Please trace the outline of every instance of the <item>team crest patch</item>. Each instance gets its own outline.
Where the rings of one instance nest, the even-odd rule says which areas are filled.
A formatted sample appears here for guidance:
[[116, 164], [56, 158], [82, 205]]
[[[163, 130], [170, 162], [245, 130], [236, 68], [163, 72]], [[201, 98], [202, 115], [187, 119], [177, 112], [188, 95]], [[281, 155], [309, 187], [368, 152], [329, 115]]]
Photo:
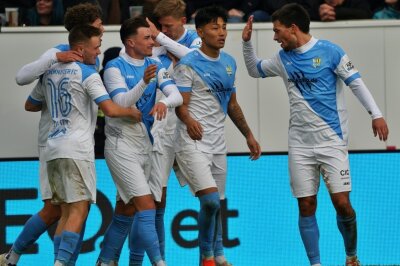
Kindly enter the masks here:
[[165, 71], [162, 76], [164, 80], [165, 79], [170, 79], [171, 78], [169, 74], [169, 72]]
[[345, 66], [344, 65], [346, 71], [348, 72], [352, 70], [353, 68], [354, 70], [354, 66], [351, 61], [350, 61], [346, 63]]
[[226, 68], [226, 72], [229, 76], [232, 75], [232, 67], [228, 65]]
[[320, 67], [321, 63], [321, 58], [317, 57], [318, 58], [313, 58], [313, 67], [316, 68]]

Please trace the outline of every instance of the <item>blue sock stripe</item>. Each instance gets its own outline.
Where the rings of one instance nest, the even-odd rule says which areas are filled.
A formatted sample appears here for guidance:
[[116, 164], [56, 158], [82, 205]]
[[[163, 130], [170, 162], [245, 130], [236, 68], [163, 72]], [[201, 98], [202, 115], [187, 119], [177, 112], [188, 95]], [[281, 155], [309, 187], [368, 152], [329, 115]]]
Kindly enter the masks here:
[[319, 230], [317, 222], [315, 215], [310, 216], [306, 217], [299, 216], [299, 228], [302, 240], [306, 250], [309, 260], [311, 264], [315, 264], [320, 263], [319, 240]]
[[338, 215], [337, 216], [337, 224], [340, 232], [341, 232], [344, 242], [347, 257], [348, 256], [355, 256], [357, 252], [357, 230], [356, 215], [355, 215], [351, 217], [342, 217]]
[[55, 235], [53, 239], [54, 253], [54, 261], [55, 261], [57, 257], [60, 244], [61, 240], [61, 235], [57, 235], [57, 236]]
[[[155, 221], [156, 209], [152, 209], [148, 210], [140, 211], [135, 214], [134, 223], [131, 229], [136, 231], [131, 233], [130, 240], [132, 247], [135, 241], [140, 242], [138, 247], [144, 249], [148, 255], [151, 262], [155, 263], [162, 260], [161, 253], [160, 253], [158, 237], [156, 231], [155, 225]], [[136, 236], [139, 238], [134, 239], [134, 236]], [[130, 252], [133, 253], [133, 251]]]
[[46, 231], [48, 226], [45, 223], [39, 215], [37, 212], [36, 214], [32, 215], [25, 224], [24, 227], [22, 231], [17, 238], [13, 245], [13, 249], [16, 253], [21, 254], [32, 244]]
[[58, 250], [58, 254], [56, 260], [58, 260], [66, 264], [68, 263], [78, 244], [80, 236], [80, 234], [73, 232], [67, 231], [63, 231], [61, 235], [61, 242]]
[[99, 260], [105, 263], [108, 263], [113, 260], [118, 261], [123, 245], [127, 237], [132, 225], [133, 220], [133, 216], [127, 216], [116, 214], [114, 214], [111, 222], [107, 229], [103, 239], [103, 246], [99, 255]]
[[164, 222], [165, 208], [159, 208], [161, 209], [156, 209], [155, 223], [157, 235], [158, 236], [160, 251], [161, 256], [165, 261], [165, 231]]
[[217, 215], [220, 209], [220, 200], [218, 192], [214, 192], [199, 197], [200, 203], [200, 210], [198, 219], [199, 229], [199, 242], [200, 252], [203, 257], [209, 257], [214, 256], [215, 238], [216, 229]]

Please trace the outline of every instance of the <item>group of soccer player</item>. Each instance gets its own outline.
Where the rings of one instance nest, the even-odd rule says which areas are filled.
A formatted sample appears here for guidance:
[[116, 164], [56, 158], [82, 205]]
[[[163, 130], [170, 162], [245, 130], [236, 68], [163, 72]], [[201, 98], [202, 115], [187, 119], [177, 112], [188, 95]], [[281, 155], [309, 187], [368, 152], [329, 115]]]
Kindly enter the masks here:
[[[198, 10], [195, 19], [196, 32], [185, 28], [185, 3], [181, 0], [160, 0], [154, 11], [162, 32], [147, 18], [139, 17], [128, 19], [121, 24], [120, 33], [123, 48], [119, 56], [107, 63], [102, 81], [96, 70], [103, 31], [100, 12], [97, 6], [90, 4], [81, 4], [68, 9], [65, 16], [65, 26], [69, 32], [69, 44], [50, 49], [36, 61], [24, 66], [17, 74], [17, 84], [25, 85], [38, 80], [25, 104], [26, 111], [41, 112], [39, 131], [40, 186], [44, 208], [29, 219], [8, 253], [0, 256], [0, 266], [17, 265], [21, 255], [49, 226], [58, 221], [54, 239], [54, 265], [75, 265], [84, 235], [86, 220], [91, 205], [96, 199], [96, 178], [94, 165], [93, 136], [98, 105], [106, 116], [106, 128], [105, 159], [117, 189], [117, 199], [112, 220], [104, 236], [102, 247], [96, 265], [117, 265], [124, 242], [129, 238], [129, 265], [141, 265], [146, 253], [153, 265], [166, 265], [164, 221], [168, 178], [175, 161], [178, 167], [177, 175], [181, 184], [187, 184], [200, 203], [198, 222], [200, 255], [199, 262], [201, 266], [229, 266], [223, 248], [220, 202], [225, 196], [227, 150], [224, 135], [224, 121], [227, 114], [246, 139], [252, 161], [260, 157], [261, 149], [246, 121], [236, 97], [235, 74], [237, 70], [235, 59], [223, 51], [227, 34], [227, 13], [223, 8], [212, 6]], [[343, 91], [338, 80], [344, 81], [371, 115], [374, 134], [382, 140], [387, 140], [388, 129], [380, 111], [356, 69], [340, 47], [328, 41], [319, 40], [309, 34], [310, 20], [306, 11], [298, 4], [289, 4], [272, 14], [274, 38], [283, 48], [272, 59], [264, 60], [258, 59], [251, 44], [252, 16], [243, 30], [243, 53], [247, 70], [252, 77], [282, 76], [290, 99], [289, 156], [290, 184], [299, 206], [299, 230], [311, 265], [321, 265], [318, 245], [319, 233], [315, 215], [317, 194], [321, 174], [327, 186], [337, 213], [338, 228], [343, 236], [346, 254], [346, 265], [360, 265], [356, 254], [357, 236], [356, 217], [349, 198], [351, 186], [347, 146], [348, 135], [346, 111], [343, 102]]]

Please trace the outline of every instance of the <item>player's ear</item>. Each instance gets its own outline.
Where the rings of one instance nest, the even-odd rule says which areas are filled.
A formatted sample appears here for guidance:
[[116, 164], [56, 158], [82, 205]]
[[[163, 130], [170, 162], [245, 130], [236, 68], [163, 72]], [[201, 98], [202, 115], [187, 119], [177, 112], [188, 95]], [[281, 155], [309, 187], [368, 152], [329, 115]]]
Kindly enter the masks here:
[[184, 24], [188, 23], [187, 22], [187, 18], [186, 17], [182, 17], [181, 19], [181, 23]]
[[203, 35], [203, 30], [200, 26], [199, 28], [196, 28], [197, 33], [200, 38], [203, 38], [204, 33]]

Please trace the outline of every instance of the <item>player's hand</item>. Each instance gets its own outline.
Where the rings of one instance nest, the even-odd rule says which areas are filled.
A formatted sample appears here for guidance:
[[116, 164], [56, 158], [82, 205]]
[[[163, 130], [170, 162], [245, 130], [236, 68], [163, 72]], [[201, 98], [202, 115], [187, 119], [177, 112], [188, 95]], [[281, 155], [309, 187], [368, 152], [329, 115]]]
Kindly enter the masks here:
[[242, 40], [246, 42], [250, 40], [252, 35], [253, 18], [255, 17], [251, 16], [248, 19], [246, 24], [242, 32]]
[[138, 123], [142, 121], [142, 115], [141, 110], [140, 112], [137, 108], [133, 107], [132, 108], [132, 116], [134, 123]]
[[250, 151], [250, 158], [251, 160], [255, 160], [259, 159], [259, 158], [261, 154], [261, 148], [259, 144], [256, 140], [252, 134], [250, 134], [249, 137], [248, 136], [246, 140]]
[[378, 118], [373, 120], [372, 121], [372, 125], [373, 131], [375, 138], [378, 134], [379, 139], [382, 141], [386, 141], [389, 133], [389, 131], [388, 127], [384, 118]]
[[325, 4], [320, 5], [319, 10], [319, 14], [321, 21], [334, 21], [336, 20], [336, 16], [335, 7], [332, 6], [328, 4], [323, 3]]
[[71, 50], [67, 51], [61, 52], [56, 53], [56, 57], [58, 62], [68, 63], [69, 62], [77, 62], [75, 61], [83, 62], [83, 56], [80, 52]]
[[190, 119], [189, 122], [186, 123], [187, 129], [187, 131], [191, 139], [196, 140], [200, 140], [202, 139], [203, 129], [200, 123], [197, 121], [193, 119]]
[[146, 16], [146, 21], [147, 21], [150, 27], [151, 35], [153, 39], [157, 39], [156, 38], [160, 32], [152, 21], [147, 17]]
[[165, 119], [167, 112], [167, 106], [162, 102], [157, 102], [153, 107], [149, 114], [155, 117], [155, 119], [160, 120]]
[[143, 81], [144, 79], [145, 84], [148, 84], [152, 78], [154, 78], [156, 75], [157, 65], [153, 64], [151, 65], [149, 65], [144, 72]]

